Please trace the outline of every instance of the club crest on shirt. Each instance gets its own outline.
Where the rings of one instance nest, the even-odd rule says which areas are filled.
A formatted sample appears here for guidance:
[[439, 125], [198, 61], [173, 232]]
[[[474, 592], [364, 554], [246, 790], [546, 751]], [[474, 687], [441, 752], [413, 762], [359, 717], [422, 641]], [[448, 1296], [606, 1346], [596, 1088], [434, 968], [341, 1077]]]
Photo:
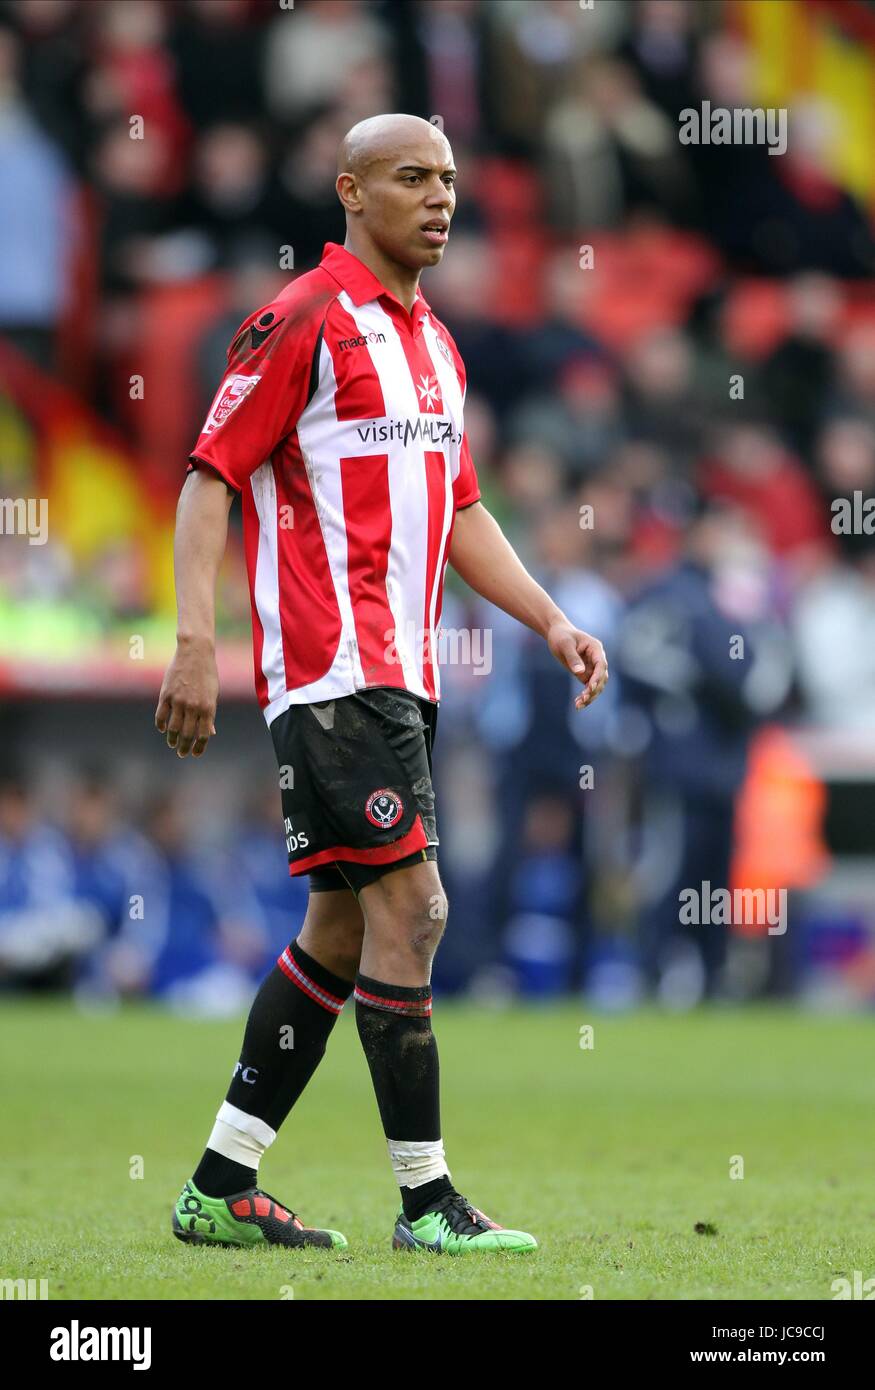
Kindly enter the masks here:
[[218, 392], [204, 426], [203, 433], [208, 434], [222, 425], [233, 411], [252, 390], [260, 379], [260, 374], [250, 375], [234, 374], [226, 378]]
[[439, 336], [435, 340], [438, 348], [448, 363], [452, 366], [453, 362], [451, 351], [447, 343]]
[[374, 825], [381, 829], [388, 829], [395, 825], [400, 819], [403, 813], [403, 803], [396, 793], [388, 789], [382, 788], [371, 793], [366, 802], [365, 813], [368, 820]]

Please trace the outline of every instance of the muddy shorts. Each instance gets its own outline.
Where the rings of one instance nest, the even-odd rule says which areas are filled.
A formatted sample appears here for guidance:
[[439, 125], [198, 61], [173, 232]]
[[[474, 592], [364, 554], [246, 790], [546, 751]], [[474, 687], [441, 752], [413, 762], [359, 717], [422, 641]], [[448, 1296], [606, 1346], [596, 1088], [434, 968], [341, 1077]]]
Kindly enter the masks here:
[[351, 888], [355, 893], [390, 870], [436, 857], [438, 842], [431, 771], [438, 705], [398, 688], [377, 687], [328, 701], [292, 705], [269, 725], [279, 766], [284, 828], [291, 875], [309, 874], [311, 892]]

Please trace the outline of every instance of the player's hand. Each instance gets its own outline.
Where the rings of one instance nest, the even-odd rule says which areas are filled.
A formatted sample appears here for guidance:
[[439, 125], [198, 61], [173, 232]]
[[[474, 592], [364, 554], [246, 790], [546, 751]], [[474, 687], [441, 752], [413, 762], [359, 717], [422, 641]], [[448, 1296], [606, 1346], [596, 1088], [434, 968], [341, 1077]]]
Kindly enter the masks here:
[[585, 689], [575, 698], [575, 708], [579, 709], [592, 703], [604, 689], [608, 679], [607, 658], [602, 644], [598, 639], [565, 621], [553, 625], [548, 631], [546, 638], [550, 650], [556, 659], [581, 681]]
[[186, 638], [178, 640], [176, 651], [164, 677], [155, 716], [155, 725], [160, 733], [165, 734], [168, 746], [176, 750], [178, 757], [185, 757], [191, 752], [194, 757], [203, 756], [210, 737], [216, 733], [214, 720], [217, 706], [219, 683], [213, 643], [207, 639]]

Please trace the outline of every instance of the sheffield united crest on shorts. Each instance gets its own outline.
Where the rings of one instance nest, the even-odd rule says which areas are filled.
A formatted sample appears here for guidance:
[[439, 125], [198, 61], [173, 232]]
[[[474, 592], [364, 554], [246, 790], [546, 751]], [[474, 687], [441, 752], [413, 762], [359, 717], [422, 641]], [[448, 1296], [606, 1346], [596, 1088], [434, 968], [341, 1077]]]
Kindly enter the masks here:
[[395, 792], [384, 788], [372, 792], [366, 801], [365, 812], [368, 819], [372, 824], [381, 829], [388, 829], [395, 825], [401, 818], [403, 811], [403, 804], [400, 798]]

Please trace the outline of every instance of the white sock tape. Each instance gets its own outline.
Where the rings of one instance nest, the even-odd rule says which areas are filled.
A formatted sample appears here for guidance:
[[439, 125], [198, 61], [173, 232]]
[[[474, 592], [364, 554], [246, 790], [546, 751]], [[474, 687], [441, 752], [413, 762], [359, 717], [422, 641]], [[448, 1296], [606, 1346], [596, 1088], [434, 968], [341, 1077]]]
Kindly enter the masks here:
[[238, 1109], [224, 1101], [217, 1114], [216, 1121], [207, 1143], [208, 1148], [244, 1166], [257, 1168], [264, 1151], [275, 1141], [276, 1133], [265, 1122]]
[[444, 1175], [451, 1178], [446, 1163], [443, 1141], [399, 1141], [388, 1139], [387, 1143], [394, 1174], [399, 1185], [415, 1188]]

